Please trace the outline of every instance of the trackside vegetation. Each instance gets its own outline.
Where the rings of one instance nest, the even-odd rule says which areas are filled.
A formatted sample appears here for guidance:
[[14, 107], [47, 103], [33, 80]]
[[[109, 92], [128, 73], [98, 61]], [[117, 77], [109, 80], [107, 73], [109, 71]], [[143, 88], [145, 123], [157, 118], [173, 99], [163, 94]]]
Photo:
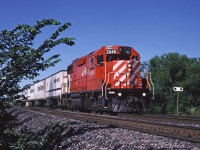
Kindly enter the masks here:
[[200, 115], [200, 58], [189, 58], [185, 55], [183, 55], [176, 53], [168, 53], [170, 54], [165, 54], [161, 56], [156, 56], [149, 61], [148, 66], [150, 71], [152, 75], [153, 82], [155, 87], [155, 98], [152, 102], [151, 107], [151, 111], [154, 113], [172, 114], [176, 114], [176, 105], [177, 93], [173, 91], [173, 87], [183, 87], [184, 91], [180, 93], [179, 102], [179, 107], [180, 113], [184, 114], [193, 115]]
[[[22, 80], [27, 79], [33, 79], [39, 75], [39, 71], [43, 71], [50, 67], [55, 66], [60, 60], [58, 54], [48, 57], [44, 55], [51, 51], [55, 47], [61, 44], [65, 44], [69, 46], [75, 45], [74, 38], [64, 37], [58, 36], [71, 26], [70, 22], [62, 24], [58, 21], [53, 19], [44, 19], [38, 22], [33, 26], [25, 24], [18, 25], [12, 30], [4, 30], [0, 32], [0, 150], [19, 149], [38, 149], [46, 143], [41, 139], [43, 142], [36, 143], [33, 141], [40, 141], [38, 136], [34, 134], [27, 130], [23, 130], [20, 135], [20, 133], [15, 132], [14, 127], [17, 121], [6, 111], [9, 107], [8, 102], [21, 98], [18, 94], [29, 87], [29, 84], [22, 87], [19, 85]], [[43, 41], [41, 45], [37, 47], [34, 43], [35, 38], [42, 34], [43, 29], [48, 26], [58, 26], [57, 30], [54, 33], [53, 31], [51, 36]]]

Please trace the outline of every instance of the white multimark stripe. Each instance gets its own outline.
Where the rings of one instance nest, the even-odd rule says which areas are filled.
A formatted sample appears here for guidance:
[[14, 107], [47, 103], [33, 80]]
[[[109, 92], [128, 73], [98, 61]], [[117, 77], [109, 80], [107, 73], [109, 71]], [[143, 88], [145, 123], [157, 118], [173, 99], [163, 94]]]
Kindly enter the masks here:
[[138, 61], [135, 61], [133, 65], [132, 66], [133, 70], [135, 68], [138, 63]]
[[[128, 81], [130, 80], [126, 81], [127, 82], [123, 84], [123, 86], [127, 86], [131, 83]], [[128, 77], [129, 77], [130, 73], [129, 72], [125, 75]]]
[[134, 83], [136, 85], [138, 83], [138, 79], [136, 79]]
[[135, 72], [135, 73], [139, 72], [140, 68], [141, 67], [138, 67]]
[[122, 61], [118, 61], [113, 67], [113, 71], [115, 71], [120, 64], [124, 62]]
[[137, 72], [139, 72], [139, 69], [141, 68], [138, 67], [135, 72], [134, 75], [133, 73], [129, 80], [131, 82], [134, 78]]
[[133, 74], [129, 80], [131, 82], [134, 78], [136, 74]]
[[[130, 79], [127, 81], [127, 85], [131, 84], [129, 83], [132, 82], [135, 77], [137, 72], [139, 72], [139, 69], [141, 68], [138, 67], [135, 72], [135, 73], [131, 75]], [[136, 79], [134, 83], [137, 84], [138, 80]], [[126, 82], [125, 84], [122, 86], [126, 86]]]
[[126, 74], [122, 76], [119, 80], [120, 82], [118, 82], [114, 85], [116, 86], [119, 86], [120, 83], [121, 82], [124, 81], [125, 77], [126, 79]]
[[116, 76], [118, 76], [118, 74], [122, 73], [126, 68], [126, 64], [123, 64], [125, 65], [121, 67], [120, 70], [115, 73], [114, 78], [115, 80]]

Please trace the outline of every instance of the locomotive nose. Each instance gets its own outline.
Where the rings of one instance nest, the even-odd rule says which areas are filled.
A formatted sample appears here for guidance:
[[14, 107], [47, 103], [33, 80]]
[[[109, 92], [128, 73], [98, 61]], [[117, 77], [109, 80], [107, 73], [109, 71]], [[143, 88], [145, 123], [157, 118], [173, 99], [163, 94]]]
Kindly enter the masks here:
[[128, 84], [129, 85], [128, 81], [129, 83], [130, 75], [132, 70], [132, 66], [131, 61], [122, 60], [120, 61], [115, 62], [115, 64], [113, 66], [113, 80], [114, 82], [112, 83], [114, 88], [127, 88]]

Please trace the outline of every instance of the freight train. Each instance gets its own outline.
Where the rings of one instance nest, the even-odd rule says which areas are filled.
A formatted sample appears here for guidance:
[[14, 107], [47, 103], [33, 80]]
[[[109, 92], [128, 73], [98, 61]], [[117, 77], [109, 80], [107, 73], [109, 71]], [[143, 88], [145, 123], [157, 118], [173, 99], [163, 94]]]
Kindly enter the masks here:
[[153, 86], [150, 76], [150, 73], [146, 72], [145, 73], [140, 71], [140, 54], [131, 47], [125, 46], [104, 46], [99, 49], [92, 52], [85, 56], [74, 60], [67, 68], [67, 70], [62, 70], [34, 84], [27, 90], [22, 93], [28, 98], [21, 101], [28, 106], [47, 106], [49, 107], [54, 106], [72, 110], [104, 112], [134, 112], [147, 111], [151, 98]]

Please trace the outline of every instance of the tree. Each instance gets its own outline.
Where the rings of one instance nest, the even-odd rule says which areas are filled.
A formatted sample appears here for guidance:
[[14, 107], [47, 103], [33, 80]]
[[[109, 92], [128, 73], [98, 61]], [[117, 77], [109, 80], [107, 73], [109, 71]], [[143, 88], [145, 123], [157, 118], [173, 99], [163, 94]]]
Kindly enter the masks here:
[[176, 94], [173, 90], [173, 87], [180, 86], [184, 88], [184, 92], [180, 94], [180, 111], [185, 113], [189, 113], [192, 106], [193, 106], [197, 105], [199, 96], [200, 88], [200, 77], [199, 73], [200, 69], [199, 70], [200, 64], [199, 59], [193, 59], [189, 58], [185, 55], [181, 55], [177, 53], [168, 53], [170, 54], [165, 54], [160, 57], [156, 56], [150, 60], [149, 67], [152, 74], [152, 78], [155, 86], [155, 99], [152, 106], [153, 107], [153, 111], [160, 113], [174, 113], [176, 109]]
[[[51, 49], [60, 44], [63, 43], [70, 46], [74, 45], [74, 38], [70, 38], [66, 37], [62, 38], [58, 38], [59, 34], [67, 29], [72, 24], [68, 23], [62, 24], [56, 20], [50, 19], [45, 19], [39, 22], [32, 26], [23, 24], [18, 26], [11, 31], [5, 30], [1, 31], [0, 36], [0, 100], [7, 100], [8, 97], [15, 98], [20, 98], [16, 95], [21, 92], [29, 86], [20, 87], [19, 84], [23, 79], [32, 79], [39, 75], [38, 71], [43, 71], [50, 67], [55, 65], [59, 60], [60, 62], [59, 55], [54, 55], [46, 59], [44, 58], [44, 54], [50, 52]], [[38, 35], [42, 33], [42, 29], [47, 26], [51, 26], [52, 25], [61, 25], [55, 32], [38, 47], [34, 46], [34, 40]]]
[[190, 59], [189, 63], [186, 66], [187, 71], [186, 72], [186, 78], [184, 84], [183, 83], [185, 94], [187, 97], [187, 102], [189, 99], [191, 104], [190, 107], [190, 111], [192, 111], [192, 109], [195, 109], [196, 112], [192, 112], [192, 113], [196, 113], [200, 114], [200, 59], [198, 58], [192, 58], [194, 59]]
[[[55, 65], [56, 63], [60, 61], [58, 54], [50, 57], [46, 59], [44, 57], [45, 54], [51, 51], [51, 49], [60, 44], [63, 43], [70, 46], [74, 45], [74, 38], [62, 37], [64, 38], [58, 38], [59, 34], [67, 29], [72, 24], [66, 23], [62, 25], [57, 20], [49, 19], [45, 19], [36, 23], [38, 24], [32, 26], [23, 24], [18, 26], [11, 31], [5, 30], [1, 31], [0, 36], [0, 149], [19, 149], [15, 146], [22, 142], [19, 135], [13, 129], [13, 125], [16, 121], [12, 115], [7, 112], [7, 108], [10, 106], [7, 104], [8, 100], [13, 100], [21, 97], [20, 96], [19, 93], [30, 87], [27, 85], [20, 87], [19, 83], [24, 79], [33, 79], [39, 75], [39, 71], [43, 71], [50, 67]], [[42, 29], [49, 25], [61, 25], [51, 36], [42, 43], [39, 47], [35, 48], [34, 40], [38, 35], [42, 33]]]

